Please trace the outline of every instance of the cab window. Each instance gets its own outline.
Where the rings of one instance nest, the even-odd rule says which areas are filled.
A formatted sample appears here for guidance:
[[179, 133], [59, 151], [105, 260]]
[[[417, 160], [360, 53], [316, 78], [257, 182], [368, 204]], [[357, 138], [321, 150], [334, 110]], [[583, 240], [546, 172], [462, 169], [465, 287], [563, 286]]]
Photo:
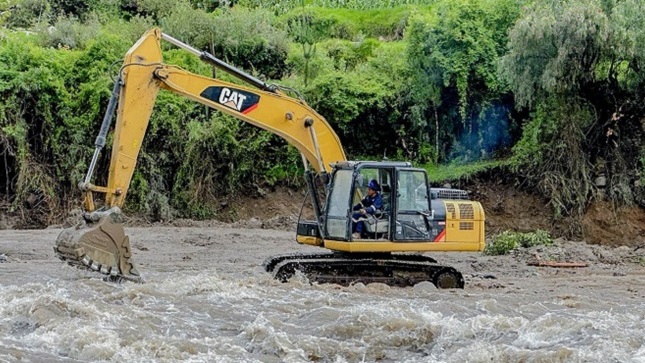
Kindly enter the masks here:
[[399, 170], [398, 177], [397, 212], [396, 219], [396, 231], [395, 236], [397, 240], [427, 240], [430, 238], [429, 231], [429, 210], [428, 187], [425, 172], [418, 170]]

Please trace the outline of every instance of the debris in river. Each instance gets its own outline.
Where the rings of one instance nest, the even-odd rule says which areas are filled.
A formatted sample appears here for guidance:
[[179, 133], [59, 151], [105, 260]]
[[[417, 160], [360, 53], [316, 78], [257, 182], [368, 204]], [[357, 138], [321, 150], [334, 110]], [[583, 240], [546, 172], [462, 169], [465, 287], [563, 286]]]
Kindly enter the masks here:
[[579, 268], [577, 267], [588, 267], [588, 264], [583, 262], [575, 262], [553, 261], [545, 261], [541, 259], [539, 255], [535, 254], [535, 260], [529, 261], [526, 263], [530, 266], [549, 267]]

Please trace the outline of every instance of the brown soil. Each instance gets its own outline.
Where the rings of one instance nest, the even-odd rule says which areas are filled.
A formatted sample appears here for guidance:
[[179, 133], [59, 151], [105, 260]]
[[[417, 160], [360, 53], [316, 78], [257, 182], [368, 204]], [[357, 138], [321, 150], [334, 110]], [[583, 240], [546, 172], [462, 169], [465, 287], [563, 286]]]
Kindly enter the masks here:
[[565, 237], [569, 239], [585, 241], [589, 243], [613, 246], [638, 246], [645, 245], [645, 209], [638, 206], [615, 208], [607, 201], [596, 201], [591, 204], [581, 220], [570, 218], [554, 219], [551, 207], [537, 195], [524, 190], [511, 183], [499, 180], [495, 182], [478, 183], [474, 180], [460, 187], [469, 191], [472, 198], [481, 202], [486, 213], [486, 220], [487, 236], [491, 236], [505, 230], [524, 232], [532, 231], [539, 229], [549, 231], [553, 237]]
[[510, 230], [522, 232], [527, 232], [539, 229], [550, 231], [554, 231], [554, 226], [551, 220], [552, 212], [545, 202], [535, 196], [519, 190], [516, 187], [499, 183], [484, 183], [476, 186], [470, 190], [472, 198], [479, 201], [483, 205], [486, 215], [486, 226], [488, 235], [494, 235], [506, 230]]
[[265, 221], [276, 217], [285, 216], [292, 216], [297, 218], [305, 197], [305, 190], [297, 190], [286, 188], [276, 188], [274, 191], [266, 192], [262, 194], [250, 195], [241, 195], [230, 200], [219, 213], [218, 219], [229, 223], [256, 218]]
[[645, 209], [638, 207], [624, 207], [616, 211], [610, 203], [602, 201], [592, 204], [586, 213], [582, 221], [584, 234], [584, 238], [587, 242], [613, 246], [624, 245], [628, 246], [645, 245]]

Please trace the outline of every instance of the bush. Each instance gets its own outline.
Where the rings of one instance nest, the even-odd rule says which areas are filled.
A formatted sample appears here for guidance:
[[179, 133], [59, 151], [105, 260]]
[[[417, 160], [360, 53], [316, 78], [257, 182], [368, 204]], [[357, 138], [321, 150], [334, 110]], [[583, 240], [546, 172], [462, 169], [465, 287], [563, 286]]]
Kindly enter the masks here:
[[539, 105], [532, 115], [532, 119], [524, 126], [522, 137], [513, 148], [513, 156], [511, 160], [511, 167], [514, 171], [524, 175], [531, 184], [535, 186], [540, 193], [548, 198], [556, 216], [571, 215], [580, 215], [584, 212], [594, 187], [591, 182], [592, 168], [587, 156], [588, 144], [585, 138], [586, 132], [593, 119], [593, 110], [588, 107], [575, 107], [570, 103], [562, 99], [553, 98], [549, 104]]
[[355, 42], [336, 40], [324, 43], [327, 54], [333, 61], [334, 66], [337, 70], [346, 71], [355, 69], [357, 65], [364, 63], [375, 56], [375, 51], [381, 44], [379, 41], [373, 38], [368, 38]]
[[183, 216], [194, 218], [209, 218], [215, 216], [224, 197], [241, 192], [248, 196], [253, 195], [264, 185], [275, 186], [279, 180], [294, 180], [302, 175], [300, 155], [295, 149], [289, 150], [285, 142], [275, 135], [251, 125], [245, 124], [230, 116], [215, 111], [206, 122], [189, 121], [186, 126], [187, 131], [185, 135], [186, 141], [183, 147], [183, 159], [178, 167], [174, 183], [172, 205], [182, 212]]
[[158, 20], [164, 17], [169, 16], [179, 9], [186, 7], [190, 7], [190, 4], [186, 1], [147, 0], [126, 0], [121, 3], [121, 8], [125, 14], [129, 14], [135, 16], [150, 17], [156, 20]]
[[319, 76], [308, 89], [305, 95], [314, 109], [324, 116], [339, 136], [347, 152], [351, 155], [379, 155], [395, 153], [397, 140], [397, 128], [401, 126], [400, 113], [396, 108], [394, 102], [396, 95], [393, 90], [384, 88], [381, 80], [369, 77], [359, 70], [352, 73], [338, 71]]
[[527, 248], [540, 245], [550, 245], [554, 242], [547, 232], [543, 230], [537, 230], [534, 232], [523, 233], [519, 232], [505, 231], [495, 236], [491, 244], [487, 244], [483, 254], [490, 255], [504, 255], [519, 247]]
[[37, 23], [43, 23], [47, 24], [49, 16], [51, 15], [51, 7], [47, 0], [24, 0], [11, 7], [8, 11], [8, 15], [6, 21], [7, 26], [11, 28], [27, 28]]
[[[565, 216], [581, 217], [597, 191], [593, 181], [599, 174], [605, 174], [607, 182], [603, 194], [616, 206], [629, 205], [639, 198], [633, 182], [643, 144], [642, 120], [645, 116], [645, 109], [642, 104], [645, 81], [642, 70], [645, 63], [645, 53], [641, 45], [645, 35], [642, 16], [645, 10], [645, 3], [635, 0], [574, 0], [558, 2], [534, 2], [523, 9], [523, 15], [508, 32], [508, 52], [498, 60], [498, 70], [502, 80], [510, 86], [518, 106], [530, 108], [533, 113], [529, 122], [523, 129], [522, 139], [513, 149], [515, 170], [549, 199], [556, 217]], [[581, 235], [582, 229], [580, 223], [572, 223], [568, 235]]]
[[253, 10], [233, 8], [215, 12], [217, 16], [187, 7], [177, 7], [173, 13], [164, 18], [160, 22], [165, 32], [172, 36], [197, 48], [211, 52], [217, 57], [225, 61], [252, 73], [256, 73], [271, 79], [279, 79], [289, 72], [286, 62], [289, 45], [287, 33], [274, 25], [275, 17], [267, 11], [261, 9]]
[[357, 40], [363, 37], [381, 38], [395, 40], [401, 39], [407, 25], [408, 19], [414, 8], [403, 6], [368, 10], [346, 9], [333, 9], [307, 6], [296, 8], [281, 16], [282, 22], [293, 28], [293, 24], [304, 20], [322, 38], [335, 38], [349, 40]]
[[[69, 92], [64, 85], [64, 78], [69, 72], [77, 54], [70, 52], [63, 53], [37, 47], [31, 42], [32, 38], [21, 34], [16, 34], [6, 40], [0, 51], [0, 127], [0, 148], [3, 152], [4, 176], [8, 182], [3, 183], [4, 190], [11, 198], [13, 211], [18, 211], [30, 218], [24, 218], [31, 223], [46, 223], [53, 217], [58, 205], [56, 187], [66, 177], [58, 173], [58, 167], [65, 162], [56, 158], [61, 155], [54, 152], [54, 145], [51, 141], [53, 135], [59, 136], [63, 129], [62, 124], [68, 109], [62, 105], [70, 101]], [[70, 175], [71, 167], [65, 174]]]
[[82, 18], [88, 12], [95, 1], [77, 0], [49, 0], [49, 2], [55, 15], [62, 15]]
[[40, 26], [41, 45], [47, 47], [73, 49], [84, 48], [88, 42], [98, 36], [100, 25], [95, 21], [91, 20], [83, 23], [72, 17], [64, 17], [60, 16], [57, 20], [54, 25], [46, 28]]

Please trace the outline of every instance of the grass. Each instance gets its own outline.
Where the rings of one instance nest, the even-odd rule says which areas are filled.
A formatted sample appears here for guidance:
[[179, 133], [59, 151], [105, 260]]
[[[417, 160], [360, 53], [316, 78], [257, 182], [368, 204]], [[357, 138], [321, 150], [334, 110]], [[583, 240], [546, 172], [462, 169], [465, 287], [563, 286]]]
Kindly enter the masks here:
[[645, 266], [645, 257], [641, 256], [638, 256], [639, 257], [635, 258], [635, 260], [634, 262], [640, 265]]
[[459, 163], [449, 164], [428, 164], [421, 166], [428, 171], [428, 177], [431, 183], [436, 182], [453, 181], [471, 177], [483, 171], [497, 167], [506, 165], [509, 161], [504, 159], [505, 160], [492, 160], [480, 161], [464, 164]]
[[486, 245], [484, 252], [487, 255], [506, 255], [511, 251], [519, 247], [528, 248], [540, 245], [548, 246], [553, 244], [553, 240], [547, 231], [538, 229], [537, 231], [525, 233], [509, 231], [505, 231], [499, 234], [494, 237], [492, 243]]
[[[371, 37], [376, 38], [380, 37], [391, 38], [396, 37], [398, 33], [402, 33], [407, 23], [407, 19], [411, 13], [416, 11], [429, 12], [432, 6], [428, 5], [402, 5], [388, 8], [362, 9], [332, 8], [328, 8], [313, 6], [307, 7], [306, 11], [314, 16], [315, 21], [321, 28], [320, 30], [329, 37], [346, 39], [354, 41], [358, 38], [363, 37]], [[283, 16], [283, 21], [287, 22], [287, 19], [296, 17], [303, 12], [303, 8], [294, 8]]]

